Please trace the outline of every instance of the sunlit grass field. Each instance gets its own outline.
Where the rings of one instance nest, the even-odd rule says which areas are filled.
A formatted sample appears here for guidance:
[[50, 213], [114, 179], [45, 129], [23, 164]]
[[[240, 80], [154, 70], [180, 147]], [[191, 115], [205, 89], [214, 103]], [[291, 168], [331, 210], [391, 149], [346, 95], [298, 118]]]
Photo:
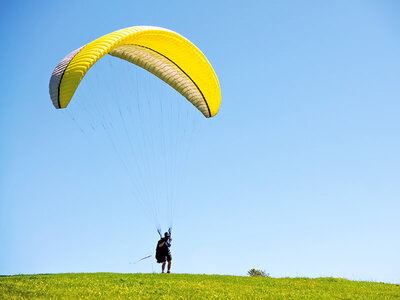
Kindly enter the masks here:
[[303, 278], [240, 277], [236, 276], [210, 275], [168, 274], [129, 274], [107, 273], [78, 273], [74, 274], [22, 275], [0, 277], [0, 299], [35, 299], [39, 298], [54, 299], [124, 299], [128, 298], [135, 299], [400, 299], [400, 286], [395, 284], [368, 282], [351, 281], [343, 279], [329, 278], [319, 278], [315, 279]]

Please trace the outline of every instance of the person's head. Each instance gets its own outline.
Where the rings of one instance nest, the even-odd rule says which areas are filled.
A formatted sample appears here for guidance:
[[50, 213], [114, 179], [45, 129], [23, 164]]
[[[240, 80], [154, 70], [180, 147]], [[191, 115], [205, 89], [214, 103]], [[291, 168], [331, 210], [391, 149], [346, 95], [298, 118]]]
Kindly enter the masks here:
[[171, 238], [170, 237], [170, 233], [169, 232], [165, 232], [164, 237], [167, 239]]

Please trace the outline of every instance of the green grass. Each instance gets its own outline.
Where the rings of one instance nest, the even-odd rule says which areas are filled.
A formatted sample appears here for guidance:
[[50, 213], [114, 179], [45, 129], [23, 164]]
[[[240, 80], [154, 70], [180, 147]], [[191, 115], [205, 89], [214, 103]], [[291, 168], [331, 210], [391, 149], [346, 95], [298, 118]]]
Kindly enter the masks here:
[[303, 278], [283, 278], [247, 277], [212, 275], [162, 274], [129, 274], [107, 273], [78, 273], [76, 274], [22, 275], [0, 277], [0, 299], [34, 299], [38, 298], [65, 299], [124, 299], [128, 298], [137, 299], [254, 299], [400, 299], [400, 285], [392, 284], [370, 282], [363, 282], [332, 278], [319, 278], [315, 279]]

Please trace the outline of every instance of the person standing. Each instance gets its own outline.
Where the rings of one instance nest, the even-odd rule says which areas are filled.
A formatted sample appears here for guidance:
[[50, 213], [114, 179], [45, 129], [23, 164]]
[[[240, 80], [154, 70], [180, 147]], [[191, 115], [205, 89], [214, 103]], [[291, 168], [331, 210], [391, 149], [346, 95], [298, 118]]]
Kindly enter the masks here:
[[166, 264], [168, 261], [167, 272], [168, 273], [170, 273], [171, 265], [172, 258], [170, 250], [172, 238], [171, 239], [171, 235], [169, 232], [165, 232], [164, 237], [159, 240], [157, 244], [156, 251], [156, 257], [157, 263], [162, 263], [162, 273], [164, 273]]

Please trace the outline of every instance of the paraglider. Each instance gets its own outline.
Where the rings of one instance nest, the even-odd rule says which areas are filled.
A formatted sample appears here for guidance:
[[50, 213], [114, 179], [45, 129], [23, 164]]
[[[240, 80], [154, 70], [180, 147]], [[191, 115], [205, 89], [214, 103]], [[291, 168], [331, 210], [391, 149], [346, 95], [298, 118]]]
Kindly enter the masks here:
[[207, 117], [212, 117], [216, 115], [220, 107], [221, 97], [218, 79], [212, 67], [202, 52], [191, 42], [175, 32], [160, 27], [142, 26], [137, 26], [119, 30], [101, 37], [90, 43], [75, 50], [69, 54], [57, 65], [50, 79], [49, 91], [54, 106], [58, 109], [67, 107], [73, 96], [79, 84], [89, 69], [106, 54], [121, 58], [139, 66], [154, 74], [178, 91], [200, 111]]
[[[204, 54], [191, 42], [177, 33], [160, 27], [144, 26], [137, 26], [119, 30], [103, 36], [73, 51], [62, 60], [53, 71], [49, 85], [49, 91], [52, 102], [56, 109], [64, 109], [68, 107], [79, 85], [91, 67], [108, 54], [136, 65], [156, 76], [178, 92], [190, 102], [207, 118], [215, 116], [218, 112], [221, 100], [220, 86], [216, 74]], [[144, 136], [145, 143], [143, 147], [153, 147], [152, 151], [144, 148], [140, 152], [153, 157], [137, 158], [136, 155], [141, 142], [135, 135], [140, 129], [143, 119], [134, 118], [135, 108], [128, 107], [134, 101], [125, 99], [111, 99], [115, 102], [108, 102], [108, 107], [123, 103], [116, 111], [118, 116], [121, 120], [121, 130], [117, 130], [115, 125], [109, 126], [108, 122], [100, 124], [106, 130], [115, 130], [109, 136], [120, 157], [121, 152], [114, 140], [120, 132], [124, 132], [132, 153], [121, 159], [127, 172], [131, 174], [135, 191], [141, 191], [140, 198], [144, 201], [152, 202], [161, 195], [164, 191], [153, 192], [155, 188], [160, 190], [165, 186], [165, 194], [171, 193], [171, 184], [167, 182], [173, 180], [174, 169], [171, 174], [161, 175], [168, 172], [159, 170], [161, 167], [173, 169], [169, 166], [177, 162], [175, 150], [164, 151], [168, 145], [168, 138], [162, 137], [157, 140], [148, 142], [149, 139], [157, 139], [157, 135]], [[170, 246], [170, 232], [172, 225], [171, 220], [168, 236], [164, 236], [162, 246], [164, 250]], [[157, 171], [147, 175], [152, 170], [147, 166], [140, 166], [140, 164], [152, 162], [156, 163], [162, 161], [155, 167]], [[172, 153], [172, 158], [159, 158], [155, 153], [156, 151]], [[168, 271], [170, 267], [170, 255], [164, 255], [163, 259], [158, 259], [159, 262], [169, 261]], [[146, 189], [144, 184], [146, 180], [158, 183]], [[170, 134], [164, 124], [157, 127], [162, 129], [163, 133]], [[177, 141], [169, 143], [176, 148], [180, 146]], [[175, 129], [189, 131], [182, 126], [176, 126]], [[156, 227], [161, 235], [161, 226], [157, 223]], [[129, 128], [129, 123], [132, 119], [136, 123]], [[167, 199], [174, 196], [162, 195]], [[129, 166], [129, 159], [135, 162]], [[173, 114], [180, 114], [171, 110]], [[107, 118], [111, 115], [107, 111]], [[146, 106], [151, 101], [146, 101]], [[175, 130], [169, 130], [174, 134]], [[79, 99], [84, 101], [89, 99]], [[146, 134], [146, 130], [141, 130]], [[96, 103], [97, 99], [92, 102]]]

